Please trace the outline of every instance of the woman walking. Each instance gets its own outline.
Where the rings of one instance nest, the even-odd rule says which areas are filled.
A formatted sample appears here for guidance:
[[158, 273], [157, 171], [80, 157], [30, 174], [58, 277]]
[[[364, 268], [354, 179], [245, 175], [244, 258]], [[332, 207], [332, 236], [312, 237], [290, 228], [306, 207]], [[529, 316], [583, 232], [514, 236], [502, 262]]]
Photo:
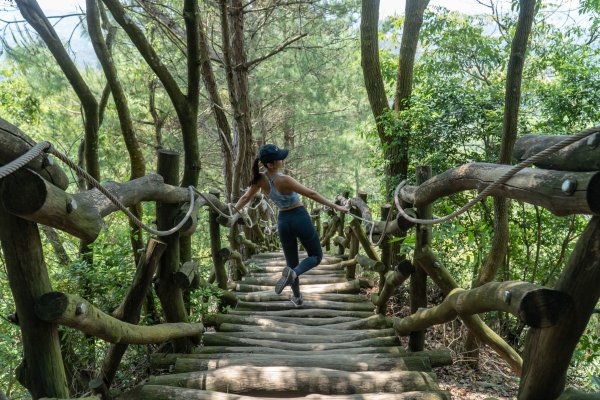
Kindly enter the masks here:
[[[297, 307], [303, 303], [298, 277], [321, 263], [323, 255], [319, 237], [311, 221], [309, 214], [299, 198], [300, 194], [338, 211], [345, 212], [350, 211], [348, 207], [337, 205], [327, 199], [314, 190], [304, 186], [291, 177], [279, 172], [284, 164], [283, 160], [288, 156], [288, 150], [279, 148], [272, 144], [266, 144], [259, 149], [259, 153], [253, 164], [253, 175], [250, 187], [235, 205], [235, 210], [241, 210], [261, 188], [279, 209], [278, 224], [278, 233], [287, 264], [275, 286], [275, 292], [279, 295], [286, 286], [291, 285], [293, 294], [291, 300]], [[299, 262], [297, 239], [301, 242], [307, 253], [307, 257]], [[259, 169], [259, 162], [266, 166], [266, 173], [262, 174]]]

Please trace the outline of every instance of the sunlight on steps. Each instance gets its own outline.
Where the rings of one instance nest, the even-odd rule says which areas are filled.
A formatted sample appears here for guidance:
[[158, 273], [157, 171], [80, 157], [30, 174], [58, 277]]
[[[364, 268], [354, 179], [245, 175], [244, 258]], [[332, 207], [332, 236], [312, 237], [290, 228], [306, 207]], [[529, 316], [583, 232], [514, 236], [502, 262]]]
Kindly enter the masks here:
[[203, 334], [202, 345], [189, 354], [154, 354], [150, 361], [157, 373], [135, 389], [122, 395], [119, 399], [184, 399], [241, 400], [275, 398], [298, 399], [353, 399], [376, 400], [399, 399], [428, 400], [450, 399], [450, 393], [440, 390], [432, 368], [452, 363], [448, 349], [440, 349], [411, 353], [403, 348], [392, 327], [389, 319], [374, 313], [374, 306], [365, 295], [360, 294], [361, 283], [346, 280], [339, 258], [326, 256], [321, 265], [301, 277], [301, 289], [304, 299], [303, 305], [297, 307], [288, 300], [292, 293], [287, 287], [281, 295], [274, 294], [273, 287], [285, 263], [282, 252], [256, 254], [251, 260], [254, 264], [248, 276], [236, 283], [236, 294], [240, 300], [236, 308], [227, 314], [219, 314], [208, 317], [204, 324], [216, 330]]

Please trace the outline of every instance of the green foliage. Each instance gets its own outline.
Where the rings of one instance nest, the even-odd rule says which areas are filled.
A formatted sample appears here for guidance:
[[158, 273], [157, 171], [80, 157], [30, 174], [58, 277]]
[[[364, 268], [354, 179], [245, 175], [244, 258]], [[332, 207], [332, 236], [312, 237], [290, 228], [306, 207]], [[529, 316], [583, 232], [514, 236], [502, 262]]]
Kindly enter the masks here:
[[569, 373], [570, 377], [576, 380], [589, 390], [598, 391], [600, 387], [600, 322], [598, 318], [598, 314], [594, 314], [591, 319], [594, 323], [589, 326], [581, 337], [572, 358]]

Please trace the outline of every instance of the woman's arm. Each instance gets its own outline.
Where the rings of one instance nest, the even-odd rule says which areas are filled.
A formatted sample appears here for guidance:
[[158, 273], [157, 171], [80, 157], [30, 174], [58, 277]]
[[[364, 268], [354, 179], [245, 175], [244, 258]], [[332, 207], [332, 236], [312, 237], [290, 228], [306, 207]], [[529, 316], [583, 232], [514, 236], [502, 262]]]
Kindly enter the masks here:
[[349, 211], [349, 207], [336, 204], [332, 202], [320, 194], [316, 191], [305, 186], [301, 184], [293, 178], [288, 176], [283, 176], [279, 178], [282, 182], [283, 189], [294, 191], [320, 203], [335, 210], [347, 213]]
[[251, 185], [248, 189], [240, 198], [237, 202], [234, 207], [235, 211], [239, 212], [244, 206], [248, 204], [253, 197], [258, 191], [260, 189], [260, 185], [257, 183], [258, 184]]

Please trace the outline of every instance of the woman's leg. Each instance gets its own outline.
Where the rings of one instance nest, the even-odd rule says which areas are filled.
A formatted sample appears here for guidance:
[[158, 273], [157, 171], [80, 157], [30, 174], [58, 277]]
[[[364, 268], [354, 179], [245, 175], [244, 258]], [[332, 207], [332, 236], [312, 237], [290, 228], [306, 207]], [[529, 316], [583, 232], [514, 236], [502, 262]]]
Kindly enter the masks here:
[[[295, 294], [298, 290], [294, 291], [294, 281], [297, 280], [297, 276], [293, 268], [298, 265], [298, 246], [296, 236], [293, 227], [293, 221], [280, 213], [278, 221], [278, 233], [286, 261], [287, 266], [283, 269], [281, 278], [277, 282], [274, 289], [277, 294], [280, 294], [287, 285], [292, 285], [292, 289]], [[297, 289], [298, 285], [295, 286]]]
[[288, 221], [281, 219], [278, 222], [278, 233], [280, 241], [286, 262], [287, 266], [293, 269], [297, 266], [299, 262], [298, 251], [298, 246], [296, 237], [293, 231], [292, 226]]
[[304, 210], [304, 213], [298, 216], [295, 222], [294, 226], [296, 234], [307, 252], [307, 257], [303, 260], [300, 263], [294, 270], [298, 276], [320, 264], [323, 256], [323, 252], [320, 243], [320, 239], [306, 210]]

